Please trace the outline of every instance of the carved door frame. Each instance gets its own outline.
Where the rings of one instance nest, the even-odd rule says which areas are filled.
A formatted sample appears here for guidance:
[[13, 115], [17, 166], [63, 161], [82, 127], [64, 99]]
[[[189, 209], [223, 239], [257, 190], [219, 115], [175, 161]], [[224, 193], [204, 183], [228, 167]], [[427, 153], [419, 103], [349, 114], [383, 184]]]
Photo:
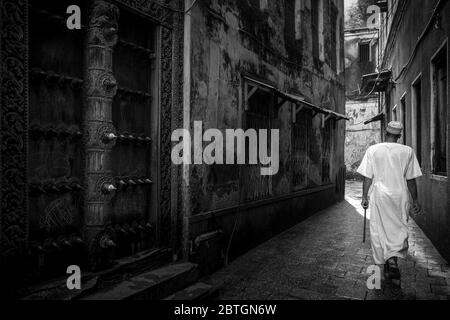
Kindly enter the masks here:
[[27, 177], [28, 113], [28, 0], [1, 0], [0, 33], [1, 37], [0, 46], [1, 67], [0, 72], [0, 140], [1, 144], [0, 161], [1, 170], [0, 183], [1, 187], [0, 226], [0, 249], [1, 255], [5, 262], [13, 260], [26, 253], [28, 238], [28, 204]]

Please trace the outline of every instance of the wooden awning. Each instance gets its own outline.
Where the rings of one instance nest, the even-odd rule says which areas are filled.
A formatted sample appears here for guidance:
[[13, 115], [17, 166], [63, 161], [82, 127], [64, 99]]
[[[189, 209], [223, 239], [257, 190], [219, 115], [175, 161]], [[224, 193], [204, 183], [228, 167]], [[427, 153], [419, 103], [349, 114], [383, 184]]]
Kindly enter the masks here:
[[255, 86], [268, 90], [272, 91], [278, 97], [277, 102], [277, 107], [281, 107], [285, 103], [289, 101], [290, 102], [294, 103], [293, 116], [294, 123], [297, 115], [304, 107], [312, 111], [314, 117], [319, 114], [323, 114], [325, 117], [325, 121], [332, 119], [337, 121], [340, 120], [344, 120], [348, 121], [351, 119], [345, 115], [341, 114], [329, 109], [318, 106], [306, 101], [306, 98], [301, 96], [289, 93], [276, 89], [273, 85], [265, 83], [259, 80], [252, 78], [248, 76], [244, 76], [244, 79]]
[[332, 110], [315, 105], [309, 102], [307, 102], [305, 98], [300, 96], [279, 91], [278, 90], [278, 95], [282, 97], [285, 101], [289, 101], [295, 104], [293, 112], [293, 122], [296, 122], [296, 115], [305, 108], [306, 108], [312, 111], [314, 117], [318, 114], [322, 114], [325, 116], [325, 120], [332, 119], [337, 121], [342, 120], [350, 121], [350, 118], [345, 115], [336, 112]]
[[385, 118], [385, 114], [383, 113], [381, 113], [371, 119], [368, 120], [363, 123], [366, 125], [367, 125], [374, 122], [381, 121]]
[[386, 91], [391, 79], [392, 73], [390, 70], [386, 70], [378, 73], [373, 73], [365, 75], [363, 75], [362, 80], [362, 87], [361, 92], [363, 93], [370, 94], [376, 92], [384, 92]]

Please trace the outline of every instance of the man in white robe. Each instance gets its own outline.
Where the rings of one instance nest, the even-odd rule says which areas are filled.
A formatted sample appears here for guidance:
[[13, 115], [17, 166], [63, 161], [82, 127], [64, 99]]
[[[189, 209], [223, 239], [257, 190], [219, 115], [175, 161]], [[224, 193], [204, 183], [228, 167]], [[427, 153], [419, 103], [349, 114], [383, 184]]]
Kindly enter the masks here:
[[[418, 202], [416, 179], [422, 175], [421, 170], [414, 151], [409, 147], [397, 143], [401, 137], [403, 129], [402, 123], [397, 122], [390, 122], [386, 130], [386, 143], [377, 144], [368, 149], [357, 172], [364, 176], [363, 195], [362, 205], [365, 210], [370, 206], [370, 230], [373, 255], [376, 264], [384, 267], [387, 274], [391, 279], [400, 279], [400, 272], [398, 266], [398, 258], [405, 258], [408, 250], [408, 223], [410, 210], [415, 214], [420, 213], [420, 206]], [[368, 194], [371, 187], [370, 199]]]

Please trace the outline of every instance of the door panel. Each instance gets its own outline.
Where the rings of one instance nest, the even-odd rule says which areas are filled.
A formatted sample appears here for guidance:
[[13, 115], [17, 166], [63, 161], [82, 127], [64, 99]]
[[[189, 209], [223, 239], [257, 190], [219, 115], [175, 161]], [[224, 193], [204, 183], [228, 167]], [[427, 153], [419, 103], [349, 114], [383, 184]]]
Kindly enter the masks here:
[[[129, 255], [156, 245], [156, 227], [154, 222], [157, 218], [157, 213], [152, 210], [151, 193], [155, 191], [154, 184], [155, 174], [151, 169], [151, 163], [157, 155], [152, 152], [152, 145], [157, 139], [154, 134], [157, 123], [152, 111], [156, 98], [153, 80], [155, 72], [154, 62], [155, 34], [155, 27], [144, 19], [123, 9], [120, 14], [118, 40], [114, 50], [113, 61], [113, 72], [118, 84], [118, 91], [113, 103], [113, 123], [117, 131], [118, 139], [112, 153], [112, 166], [117, 185], [119, 189], [112, 201], [112, 222], [117, 234], [118, 249], [116, 254], [120, 257]], [[135, 240], [128, 240], [133, 236]]]
[[[81, 243], [81, 234], [83, 210], [83, 149], [81, 117], [83, 106], [83, 62], [84, 30], [74, 32], [67, 29], [65, 25], [65, 18], [59, 15], [70, 5], [68, 1], [53, 2], [49, 1], [30, 1], [29, 23], [30, 43], [29, 77], [30, 81], [29, 94], [29, 157], [28, 161], [29, 179], [29, 234], [34, 266], [40, 275], [50, 275], [61, 272], [63, 265], [84, 264], [85, 253]], [[87, 8], [82, 4], [82, 9]]]

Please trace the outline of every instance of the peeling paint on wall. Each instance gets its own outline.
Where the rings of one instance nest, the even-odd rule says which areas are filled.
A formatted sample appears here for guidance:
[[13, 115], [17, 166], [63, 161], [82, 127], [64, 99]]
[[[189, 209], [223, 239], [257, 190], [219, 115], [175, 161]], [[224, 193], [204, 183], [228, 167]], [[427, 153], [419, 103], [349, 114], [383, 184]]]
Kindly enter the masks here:
[[[192, 83], [191, 120], [203, 121], [205, 129], [212, 128], [240, 128], [242, 124], [242, 99], [240, 92], [243, 74], [250, 74], [275, 85], [278, 89], [303, 95], [309, 100], [321, 106], [344, 113], [343, 77], [337, 74], [324, 62], [319, 69], [315, 68], [311, 55], [311, 44], [303, 39], [296, 40], [294, 46], [285, 44], [284, 29], [285, 15], [283, 2], [268, 2], [264, 9], [255, 7], [259, 1], [223, 1], [213, 0], [200, 3], [196, 9], [191, 12], [193, 21], [191, 38], [193, 60], [191, 74]], [[213, 167], [201, 166], [191, 172], [191, 180], [196, 182], [192, 208], [196, 208], [193, 214], [215, 210], [239, 204], [239, 192], [235, 187], [239, 181], [240, 168], [236, 166]], [[292, 192], [291, 160], [289, 156], [291, 145], [291, 105], [287, 103], [279, 109], [277, 117], [280, 127], [280, 146], [281, 160], [279, 174], [272, 179], [273, 189], [269, 194], [280, 195]], [[311, 153], [311, 170], [310, 177], [312, 185], [321, 185], [321, 121], [315, 118], [311, 145], [317, 146]], [[338, 168], [343, 166], [343, 152], [335, 149], [340, 155], [331, 156], [337, 162], [331, 167]], [[303, 8], [303, 16], [301, 30], [308, 30], [309, 10]], [[339, 1], [335, 1], [337, 8], [341, 7]]]

